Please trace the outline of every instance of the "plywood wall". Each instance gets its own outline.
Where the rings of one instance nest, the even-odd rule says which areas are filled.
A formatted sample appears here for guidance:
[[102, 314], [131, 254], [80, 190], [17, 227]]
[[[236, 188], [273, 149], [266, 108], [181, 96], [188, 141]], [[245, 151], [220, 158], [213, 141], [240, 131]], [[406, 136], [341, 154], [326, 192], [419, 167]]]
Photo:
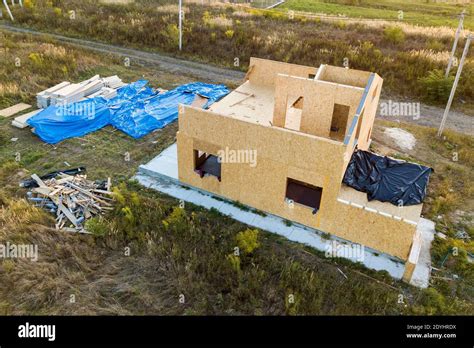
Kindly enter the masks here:
[[[345, 166], [344, 156], [346, 148], [342, 143], [300, 133], [295, 131], [274, 127], [266, 127], [235, 119], [192, 107], [180, 107], [179, 130], [177, 137], [179, 178], [182, 182], [282, 217], [344, 238], [401, 258], [406, 260], [414, 231], [414, 226], [339, 203], [337, 198]], [[209, 175], [202, 178], [194, 172], [193, 150], [200, 150], [215, 154], [221, 149], [238, 149], [257, 150], [257, 166], [251, 167], [249, 163], [222, 163], [221, 182], [216, 178]], [[296, 204], [289, 205], [285, 200], [287, 178], [290, 178], [323, 188], [320, 210], [315, 216], [310, 208]]]
[[325, 65], [321, 75], [319, 77], [320, 80], [353, 86], [365, 88], [369, 77], [371, 73], [370, 72], [353, 69], [348, 69], [343, 67], [339, 67], [327, 65]]
[[275, 80], [275, 99], [273, 119], [273, 125], [280, 127], [284, 127], [287, 113], [288, 100], [293, 100], [299, 97], [303, 97], [303, 107], [300, 126], [302, 132], [324, 137], [329, 137], [334, 107], [335, 103], [349, 106], [349, 110], [348, 125], [356, 111], [363, 93], [364, 89], [356, 87], [318, 81], [286, 75], [278, 74]]
[[316, 75], [318, 69], [317, 68], [269, 60], [252, 57], [250, 61], [249, 69], [252, 69], [247, 76], [251, 83], [270, 86], [274, 86], [277, 74], [284, 74], [299, 77], [307, 78], [311, 75]]

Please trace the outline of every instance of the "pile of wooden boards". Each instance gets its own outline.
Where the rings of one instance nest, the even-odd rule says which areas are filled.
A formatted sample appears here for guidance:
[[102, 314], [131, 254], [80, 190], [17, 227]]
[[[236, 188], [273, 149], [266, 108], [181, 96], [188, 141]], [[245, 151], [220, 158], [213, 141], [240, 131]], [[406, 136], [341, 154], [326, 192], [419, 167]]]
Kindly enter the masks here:
[[[101, 78], [100, 75], [96, 75], [91, 78], [78, 83], [73, 83], [66, 81], [60, 83], [48, 89], [38, 93], [36, 97], [38, 110], [35, 110], [17, 117], [12, 121], [12, 125], [18, 128], [24, 128], [28, 127], [27, 120], [32, 117], [44, 109], [51, 105], [66, 105], [100, 96], [106, 99], [111, 99], [117, 95], [117, 89], [126, 85], [117, 75]], [[0, 111], [0, 116], [8, 117], [32, 107], [30, 105], [22, 103]]]
[[125, 85], [119, 77], [115, 75], [109, 77], [101, 78], [100, 75], [96, 75], [89, 79], [78, 83], [72, 83], [65, 81], [59, 84], [37, 94], [37, 104], [38, 108], [45, 108], [51, 105], [63, 105], [77, 102], [100, 95], [106, 98], [113, 98], [116, 94], [116, 89], [117, 89]]
[[33, 188], [27, 193], [29, 201], [34, 202], [35, 206], [44, 208], [52, 213], [56, 214], [56, 229], [72, 232], [89, 233], [83, 228], [86, 220], [112, 209], [113, 202], [110, 177], [106, 182], [96, 182], [87, 180], [87, 176], [83, 174], [71, 175], [61, 173], [51, 179], [42, 179], [35, 174], [31, 176], [38, 186]]

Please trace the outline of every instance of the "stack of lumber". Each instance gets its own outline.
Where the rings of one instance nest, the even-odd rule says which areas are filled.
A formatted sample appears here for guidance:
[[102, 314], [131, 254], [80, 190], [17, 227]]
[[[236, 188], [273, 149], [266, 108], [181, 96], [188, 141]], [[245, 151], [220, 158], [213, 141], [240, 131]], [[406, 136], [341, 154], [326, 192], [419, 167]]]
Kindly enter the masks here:
[[78, 102], [82, 100], [86, 97], [100, 90], [104, 86], [101, 80], [97, 80], [85, 84], [81, 83], [77, 84], [71, 84], [62, 89], [57, 91], [52, 94], [51, 101], [51, 105], [65, 105], [74, 103]]
[[81, 101], [88, 97], [100, 95], [108, 99], [113, 98], [116, 94], [116, 89], [126, 85], [117, 75], [101, 78], [100, 75], [96, 75], [91, 78], [78, 83], [71, 83], [66, 81], [37, 94], [37, 104], [39, 108], [45, 108], [51, 105], [64, 105]]
[[105, 86], [113, 89], [117, 89], [125, 85], [120, 78], [116, 75], [108, 77], [106, 77], [101, 80], [103, 81]]
[[71, 84], [70, 82], [64, 81], [52, 87], [37, 94], [37, 105], [40, 109], [48, 107], [51, 103], [51, 97], [52, 93], [53, 93], [64, 88]]
[[101, 96], [105, 98], [106, 99], [110, 99], [116, 96], [117, 94], [117, 90], [108, 87], [104, 87], [97, 92], [87, 97], [88, 98], [94, 98], [98, 96]]
[[38, 186], [31, 189], [28, 193], [28, 200], [35, 203], [35, 206], [41, 207], [51, 212], [56, 214], [56, 229], [72, 232], [89, 233], [83, 229], [86, 220], [112, 209], [112, 200], [111, 183], [110, 178], [105, 182], [96, 182], [88, 180], [86, 175], [81, 174], [71, 175], [59, 173], [59, 175], [48, 179], [42, 179], [35, 174], [31, 176]]

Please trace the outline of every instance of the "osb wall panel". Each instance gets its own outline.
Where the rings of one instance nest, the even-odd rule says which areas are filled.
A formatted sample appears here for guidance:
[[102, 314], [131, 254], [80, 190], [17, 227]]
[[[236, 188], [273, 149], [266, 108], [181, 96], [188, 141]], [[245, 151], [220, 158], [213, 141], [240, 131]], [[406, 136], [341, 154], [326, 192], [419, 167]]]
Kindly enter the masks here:
[[278, 75], [276, 79], [274, 112], [273, 117], [273, 125], [280, 127], [284, 127], [287, 113], [287, 101], [302, 96], [303, 98], [303, 107], [301, 117], [300, 130], [305, 133], [325, 137], [329, 137], [332, 113], [332, 107], [334, 102], [337, 85], [329, 84], [322, 85], [312, 80], [285, 75]]
[[354, 69], [348, 69], [341, 67], [326, 65], [319, 79], [320, 80], [342, 84], [364, 88], [367, 84], [370, 72], [363, 71]]
[[382, 216], [382, 215], [370, 212], [338, 202], [333, 212], [337, 212], [331, 225], [325, 230], [338, 236], [387, 253], [403, 260], [407, 260], [415, 231], [416, 231], [416, 226]]
[[358, 140], [358, 148], [364, 150], [368, 150], [370, 142], [370, 138], [369, 136], [371, 133], [375, 119], [377, 109], [381, 92], [383, 81], [377, 74], [375, 74], [371, 87], [367, 96], [364, 109], [364, 114], [361, 129]]
[[[358, 124], [362, 122], [359, 135], [357, 141], [357, 148], [363, 150], [368, 150], [370, 143], [370, 135], [371, 135], [375, 119], [381, 91], [383, 83], [383, 79], [375, 73], [374, 75], [374, 79], [367, 95], [363, 110], [363, 116], [359, 118]], [[351, 137], [351, 139], [347, 147], [347, 152], [345, 157], [344, 170], [347, 166], [352, 155], [356, 138], [356, 133], [359, 125], [357, 125]], [[351, 123], [354, 116], [351, 115], [347, 130], [348, 132]]]
[[251, 56], [250, 61], [249, 69], [252, 69], [248, 77], [251, 83], [263, 85], [274, 86], [275, 84], [275, 79], [278, 74], [284, 74], [308, 78], [310, 74], [316, 75], [318, 69], [317, 68], [269, 60], [252, 57]]
[[[179, 178], [183, 182], [287, 219], [301, 223], [404, 259], [408, 254], [414, 230], [413, 226], [337, 202], [337, 197], [341, 183], [343, 162], [345, 147], [338, 143], [284, 129], [265, 127], [214, 114], [208, 111], [187, 107], [180, 115], [180, 129], [177, 136], [178, 152]], [[193, 170], [193, 150], [198, 146], [214, 151], [218, 148], [241, 149], [257, 149], [257, 167], [252, 167], [247, 163], [222, 163], [222, 182], [213, 177], [200, 178]], [[296, 204], [290, 207], [285, 201], [286, 184], [288, 177], [324, 188], [320, 209], [316, 215], [311, 214], [313, 209]], [[224, 129], [233, 129], [224, 136], [218, 135]]]

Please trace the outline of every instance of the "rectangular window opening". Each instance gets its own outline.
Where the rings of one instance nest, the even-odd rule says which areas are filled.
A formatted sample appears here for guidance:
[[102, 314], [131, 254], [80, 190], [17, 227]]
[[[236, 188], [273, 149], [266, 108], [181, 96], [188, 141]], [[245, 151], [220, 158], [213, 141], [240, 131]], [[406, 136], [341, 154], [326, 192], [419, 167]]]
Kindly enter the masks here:
[[217, 156], [198, 150], [194, 150], [194, 168], [195, 172], [199, 174], [201, 178], [207, 175], [213, 176], [217, 177], [220, 182], [221, 180], [221, 162]]
[[321, 200], [322, 194], [322, 188], [289, 178], [287, 180], [286, 195], [286, 199], [299, 204], [309, 207], [313, 209], [313, 214], [316, 214], [320, 207]]

